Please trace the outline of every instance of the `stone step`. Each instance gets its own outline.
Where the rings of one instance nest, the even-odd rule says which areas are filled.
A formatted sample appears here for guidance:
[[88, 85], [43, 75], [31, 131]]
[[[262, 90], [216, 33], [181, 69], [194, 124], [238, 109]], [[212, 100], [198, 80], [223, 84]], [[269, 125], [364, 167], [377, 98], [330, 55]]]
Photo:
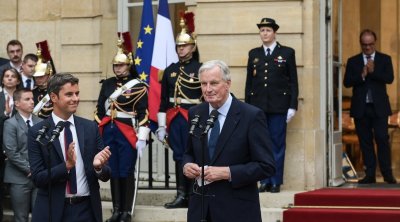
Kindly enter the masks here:
[[[137, 203], [135, 208], [134, 217], [133, 216], [135, 222], [182, 222], [186, 221], [187, 209], [166, 209], [163, 207], [164, 203], [169, 202], [173, 199], [177, 192], [173, 190], [138, 190]], [[285, 207], [293, 203], [294, 195], [300, 191], [283, 191], [277, 194], [267, 193], [260, 193], [260, 202], [263, 222], [275, 222], [283, 220], [283, 212]], [[103, 218], [106, 219], [110, 217], [112, 212], [112, 205], [110, 201], [103, 201]]]
[[[176, 194], [176, 191], [172, 189], [167, 190], [163, 189], [155, 189], [151, 190], [145, 189], [138, 189], [137, 202], [133, 218], [133, 221], [138, 222], [182, 222], [186, 221], [187, 209], [165, 209], [162, 205], [173, 200]], [[277, 194], [267, 193], [260, 193], [260, 202], [263, 222], [273, 222], [282, 221], [284, 208], [288, 205], [293, 203], [294, 195], [301, 191], [286, 191], [284, 190]], [[103, 211], [103, 217], [104, 221], [110, 217], [112, 213], [112, 207], [109, 183], [101, 183], [101, 191]], [[5, 222], [11, 222], [13, 214], [9, 207], [5, 209], [3, 220]]]
[[[134, 215], [132, 221], [139, 222], [186, 222], [187, 213], [187, 209], [182, 208], [178, 209], [165, 209], [164, 207], [160, 206], [137, 205], [135, 209]], [[262, 222], [273, 222], [282, 221], [282, 217], [284, 209], [280, 208], [261, 208], [262, 216]], [[111, 216], [111, 210], [112, 206], [111, 202], [102, 202], [103, 206], [103, 220], [105, 220]]]

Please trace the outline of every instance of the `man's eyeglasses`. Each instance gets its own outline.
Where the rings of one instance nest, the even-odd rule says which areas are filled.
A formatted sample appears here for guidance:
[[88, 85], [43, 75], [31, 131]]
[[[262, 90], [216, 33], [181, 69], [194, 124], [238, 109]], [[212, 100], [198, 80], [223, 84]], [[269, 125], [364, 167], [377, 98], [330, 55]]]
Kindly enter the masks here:
[[375, 43], [361, 43], [361, 46], [364, 47], [371, 47], [375, 45]]

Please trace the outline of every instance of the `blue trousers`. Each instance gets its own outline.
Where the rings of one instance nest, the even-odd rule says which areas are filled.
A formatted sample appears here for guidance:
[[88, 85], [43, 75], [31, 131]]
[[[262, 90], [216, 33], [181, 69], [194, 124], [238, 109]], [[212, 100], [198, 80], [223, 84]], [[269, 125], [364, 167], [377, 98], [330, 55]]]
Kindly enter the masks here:
[[180, 163], [181, 163], [183, 159], [183, 155], [185, 151], [188, 139], [188, 136], [189, 124], [185, 118], [180, 114], [176, 114], [178, 115], [172, 120], [170, 125], [169, 128], [168, 136], [169, 142], [170, 145], [173, 150], [173, 158], [175, 162]]
[[104, 127], [103, 134], [103, 141], [105, 146], [109, 146], [112, 154], [109, 160], [109, 165], [112, 171], [112, 178], [125, 178], [129, 176], [134, 174], [135, 164], [136, 164], [137, 150], [133, 148], [125, 137], [115, 124], [109, 123]]
[[269, 178], [262, 180], [261, 183], [264, 184], [280, 185], [283, 184], [283, 178], [284, 164], [286, 144], [286, 133], [287, 125], [286, 120], [287, 114], [273, 114], [265, 113], [267, 121], [267, 127], [269, 131], [273, 145], [272, 149], [274, 157], [276, 164], [276, 171], [275, 175]]

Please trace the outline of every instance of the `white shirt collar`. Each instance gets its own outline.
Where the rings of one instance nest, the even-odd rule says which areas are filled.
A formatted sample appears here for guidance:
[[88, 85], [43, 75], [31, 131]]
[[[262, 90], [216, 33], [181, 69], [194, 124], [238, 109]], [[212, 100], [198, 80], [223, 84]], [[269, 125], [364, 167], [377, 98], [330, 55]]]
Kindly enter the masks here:
[[[219, 114], [224, 116], [225, 117], [226, 117], [232, 103], [232, 97], [230, 93], [229, 94], [229, 95], [227, 99], [223, 105], [219, 108], [216, 110], [220, 113]], [[214, 111], [214, 109], [209, 103], [209, 112], [210, 114], [213, 109]]]
[[267, 48], [271, 49], [270, 50], [271, 55], [277, 45], [277, 42], [275, 41], [268, 47], [266, 46], [264, 45], [263, 44], [264, 52], [266, 52]]
[[29, 120], [32, 127], [33, 124], [32, 119], [32, 115], [29, 116], [29, 118], [25, 118], [23, 115], [19, 114], [23, 119], [26, 124], [27, 119], [28, 120]]
[[[53, 111], [52, 113], [52, 118], [55, 125], [59, 124], [58, 123], [58, 122], [63, 121], [63, 122], [67, 120], [65, 120], [59, 117], [55, 114], [54, 113]], [[74, 119], [72, 114], [68, 119], [67, 121], [71, 123], [71, 125], [75, 125], [74, 123]]]
[[[376, 52], [374, 52], [370, 55], [372, 60], [374, 60], [374, 59]], [[367, 55], [363, 53], [363, 58], [366, 59]]]

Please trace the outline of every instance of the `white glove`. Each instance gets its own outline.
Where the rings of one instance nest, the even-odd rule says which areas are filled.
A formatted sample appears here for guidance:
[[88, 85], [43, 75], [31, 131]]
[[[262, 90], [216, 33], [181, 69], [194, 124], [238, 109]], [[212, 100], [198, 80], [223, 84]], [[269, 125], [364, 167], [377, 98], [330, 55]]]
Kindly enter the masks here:
[[166, 113], [164, 112], [161, 112], [157, 113], [157, 118], [158, 126], [161, 127], [166, 127]]
[[166, 129], [165, 127], [159, 127], [156, 131], [157, 137], [160, 142], [163, 142], [165, 137], [166, 137], [167, 134]]
[[289, 123], [294, 116], [295, 116], [296, 110], [291, 108], [289, 108], [287, 114], [287, 118], [286, 122]]
[[146, 141], [144, 140], [138, 140], [136, 144], [137, 151], [140, 158], [142, 157], [143, 153], [143, 151], [146, 147]]

